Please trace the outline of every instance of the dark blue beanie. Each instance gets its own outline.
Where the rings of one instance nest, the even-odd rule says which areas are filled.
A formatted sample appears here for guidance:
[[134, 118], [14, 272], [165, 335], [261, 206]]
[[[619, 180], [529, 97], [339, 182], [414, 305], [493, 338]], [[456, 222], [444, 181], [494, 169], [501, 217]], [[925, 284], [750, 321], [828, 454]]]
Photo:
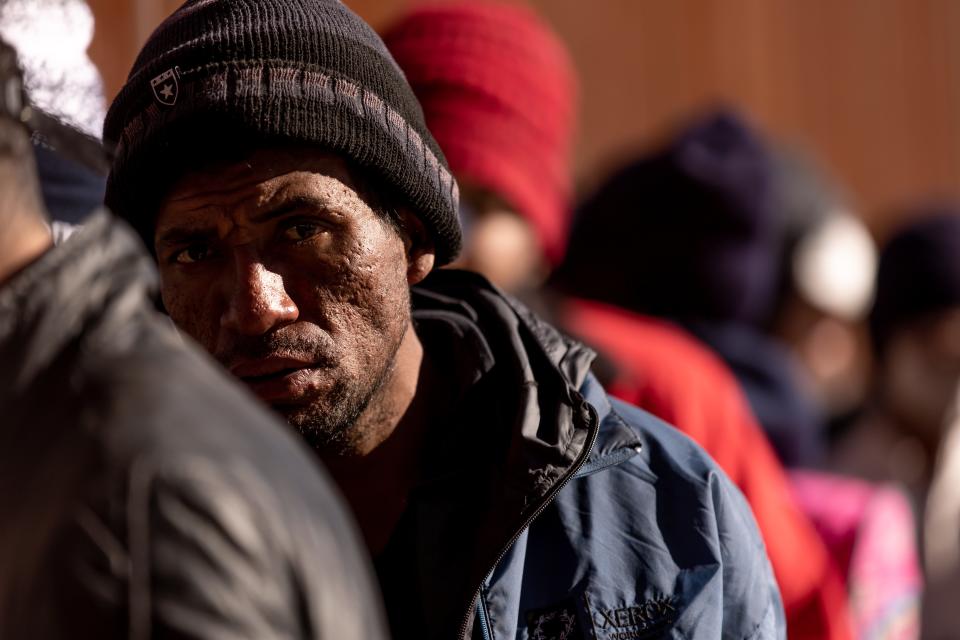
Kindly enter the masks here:
[[903, 217], [914, 220], [895, 235], [882, 252], [879, 264], [875, 302], [870, 315], [870, 324], [875, 347], [881, 355], [884, 351], [884, 346], [896, 331], [905, 325], [928, 314], [960, 305], [960, 207], [953, 205], [937, 205], [903, 213]]
[[599, 299], [640, 312], [686, 320], [700, 319], [753, 321], [763, 319], [772, 303], [777, 259], [777, 222], [772, 205], [772, 160], [764, 142], [738, 116], [722, 110], [696, 121], [664, 148], [621, 169], [578, 207], [566, 259], [557, 272], [556, 283], [570, 294]]

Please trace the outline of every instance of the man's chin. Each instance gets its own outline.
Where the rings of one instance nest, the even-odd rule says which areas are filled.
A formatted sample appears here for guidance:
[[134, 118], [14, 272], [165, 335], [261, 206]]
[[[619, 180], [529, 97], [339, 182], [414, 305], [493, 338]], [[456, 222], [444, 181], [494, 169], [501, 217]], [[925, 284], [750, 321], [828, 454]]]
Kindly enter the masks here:
[[335, 402], [323, 402], [315, 400], [309, 403], [299, 404], [291, 403], [273, 404], [272, 408], [302, 437], [311, 448], [324, 455], [346, 455], [353, 449], [358, 438], [356, 431], [356, 424], [359, 417], [363, 412], [369, 399], [364, 397], [359, 398], [348, 395]]
[[328, 376], [313, 375], [311, 379], [311, 385], [302, 389], [302, 393], [291, 394], [282, 398], [268, 400], [268, 404], [280, 415], [302, 436], [309, 446], [324, 456], [349, 456], [358, 452], [364, 440], [362, 415], [372, 406], [377, 408], [381, 403], [378, 399], [384, 392], [387, 380], [394, 369], [394, 359], [374, 377], [363, 380], [357, 380], [344, 375], [342, 371]]

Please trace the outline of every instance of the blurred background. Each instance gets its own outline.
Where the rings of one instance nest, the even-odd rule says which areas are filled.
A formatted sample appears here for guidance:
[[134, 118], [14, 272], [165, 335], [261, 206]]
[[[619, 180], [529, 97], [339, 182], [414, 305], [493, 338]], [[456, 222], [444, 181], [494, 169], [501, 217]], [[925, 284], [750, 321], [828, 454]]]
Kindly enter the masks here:
[[[926, 198], [960, 197], [960, 3], [953, 0], [670, 0], [604, 0], [585, 3], [581, 0], [532, 0], [528, 3], [549, 21], [570, 48], [580, 77], [582, 106], [575, 169], [579, 187], [589, 189], [610, 169], [711, 102], [722, 101], [743, 111], [767, 133], [814, 152], [826, 171], [847, 187], [855, 209], [882, 243], [891, 233], [904, 206]], [[156, 24], [181, 3], [176, 0], [88, 0], [96, 18], [96, 34], [89, 54], [103, 73], [108, 102], [121, 85], [138, 49]], [[347, 0], [347, 4], [377, 28], [385, 26], [413, 3], [409, 0]]]

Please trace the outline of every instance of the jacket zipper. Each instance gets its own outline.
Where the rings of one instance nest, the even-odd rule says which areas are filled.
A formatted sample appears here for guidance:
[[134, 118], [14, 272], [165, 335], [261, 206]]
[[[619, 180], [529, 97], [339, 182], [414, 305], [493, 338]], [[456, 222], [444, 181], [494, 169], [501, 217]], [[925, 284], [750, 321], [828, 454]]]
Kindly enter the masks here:
[[[580, 396], [581, 402], [581, 407], [586, 406], [589, 412], [591, 424], [589, 439], [579, 458], [563, 479], [555, 485], [537, 508], [524, 522], [498, 554], [491, 568], [485, 575], [489, 577], [522, 534], [531, 524], [552, 502], [556, 496], [579, 471], [585, 464], [596, 443], [599, 433], [599, 418], [593, 406]], [[470, 613], [474, 604], [482, 594], [483, 587], [486, 577], [477, 588], [468, 604], [468, 608], [461, 625], [459, 636], [460, 640], [469, 640], [468, 636], [471, 619]], [[488, 635], [484, 629], [484, 636]]]

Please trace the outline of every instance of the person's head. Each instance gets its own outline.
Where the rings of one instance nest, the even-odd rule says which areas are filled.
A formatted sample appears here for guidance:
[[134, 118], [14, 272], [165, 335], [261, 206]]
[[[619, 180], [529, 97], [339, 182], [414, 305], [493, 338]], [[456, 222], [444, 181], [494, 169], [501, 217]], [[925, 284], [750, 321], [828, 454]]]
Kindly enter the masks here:
[[456, 265], [481, 272], [500, 286], [512, 292], [537, 285], [562, 256], [565, 245], [572, 188], [570, 160], [577, 108], [575, 72], [565, 46], [546, 24], [528, 8], [496, 2], [458, 2], [415, 7], [384, 33], [384, 40], [408, 78], [424, 110], [426, 122], [447, 157], [462, 189], [461, 199], [464, 228], [464, 252]]
[[577, 208], [566, 256], [555, 275], [555, 283], [569, 294], [597, 299], [639, 312], [687, 320], [754, 321], [768, 313], [777, 255], [776, 222], [770, 195], [771, 166], [766, 142], [737, 115], [720, 110], [697, 120], [671, 139], [667, 145], [632, 162], [609, 178]]
[[23, 87], [23, 81], [15, 50], [0, 39], [0, 284], [44, 250], [51, 241], [45, 222], [45, 215], [40, 194], [29, 131], [26, 125], [30, 113]]
[[893, 237], [882, 251], [877, 276], [876, 296], [869, 320], [879, 368], [878, 377], [884, 407], [903, 426], [912, 431], [932, 450], [939, 441], [960, 384], [960, 208], [953, 206], [937, 206], [906, 212], [903, 216], [913, 220]]
[[319, 447], [350, 450], [356, 418], [371, 406], [393, 378], [397, 353], [411, 336], [409, 286], [457, 256], [460, 242], [456, 185], [424, 123], [414, 95], [378, 37], [360, 19], [335, 0], [197, 0], [185, 4], [151, 36], [107, 117], [105, 134], [117, 147], [107, 192], [108, 205], [138, 228], [158, 259], [163, 303], [173, 320]]
[[780, 262], [780, 279], [770, 331], [790, 347], [807, 374], [820, 404], [834, 416], [847, 414], [862, 403], [868, 390], [871, 358], [866, 318], [873, 296], [878, 256], [878, 249], [867, 227], [851, 208], [850, 200], [811, 157], [797, 149], [780, 144], [775, 148], [774, 196], [776, 212], [783, 221], [783, 250]]

